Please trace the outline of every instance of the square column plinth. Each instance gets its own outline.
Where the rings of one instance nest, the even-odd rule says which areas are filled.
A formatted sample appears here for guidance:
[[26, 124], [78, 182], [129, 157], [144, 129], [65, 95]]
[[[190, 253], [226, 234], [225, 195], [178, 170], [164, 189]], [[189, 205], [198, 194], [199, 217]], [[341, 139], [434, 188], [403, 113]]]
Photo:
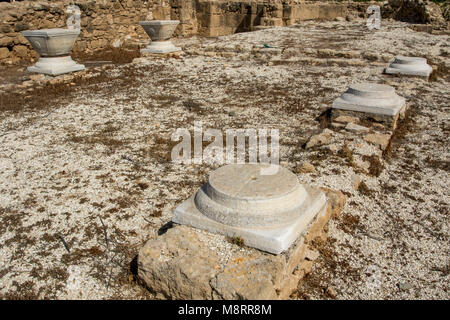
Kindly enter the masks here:
[[181, 51], [181, 47], [177, 47], [170, 41], [153, 41], [145, 48], [140, 51], [143, 53], [163, 54]]
[[412, 57], [398, 56], [394, 58], [396, 59], [383, 71], [387, 74], [396, 74], [403, 75], [424, 77], [428, 78], [432, 72], [432, 67], [427, 64], [427, 60], [425, 58], [417, 57]]
[[193, 196], [176, 208], [172, 221], [180, 224], [189, 225], [193, 227], [206, 230], [210, 232], [222, 234], [231, 237], [241, 237], [246, 245], [252, 247], [274, 254], [278, 254], [288, 249], [290, 246], [305, 229], [315, 216], [322, 213], [325, 209], [326, 199], [324, 193], [319, 190], [306, 187], [307, 199], [298, 209], [301, 213], [293, 223], [279, 226], [252, 228], [238, 227], [231, 226], [212, 220], [199, 211], [195, 203], [195, 196]]
[[291, 245], [305, 230], [314, 217], [325, 210], [326, 199], [325, 194], [321, 191], [299, 183], [297, 177], [290, 171], [279, 166], [273, 166], [277, 169], [269, 175], [264, 174], [265, 165], [253, 164], [239, 164], [223, 166], [211, 173], [208, 182], [195, 194], [175, 209], [172, 221], [176, 223], [186, 225], [231, 237], [240, 237], [246, 245], [269, 253], [278, 254], [288, 249]]
[[27, 71], [35, 73], [40, 73], [55, 76], [63, 74], [73, 72], [85, 70], [85, 66], [77, 63], [69, 56], [64, 57], [41, 57], [35, 65], [27, 68]]

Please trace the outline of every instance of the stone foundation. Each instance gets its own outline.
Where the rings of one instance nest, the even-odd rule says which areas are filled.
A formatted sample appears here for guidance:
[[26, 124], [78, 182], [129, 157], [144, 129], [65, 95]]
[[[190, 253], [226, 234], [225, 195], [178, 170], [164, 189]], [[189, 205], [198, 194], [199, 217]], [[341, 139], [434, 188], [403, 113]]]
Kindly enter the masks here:
[[355, 117], [361, 120], [366, 121], [364, 120], [376, 122], [382, 124], [387, 128], [391, 130], [395, 130], [397, 128], [398, 120], [404, 117], [406, 111], [406, 107], [401, 110], [399, 114], [392, 116], [376, 114], [360, 112], [348, 110], [335, 109], [331, 109], [331, 120], [332, 122], [336, 119], [341, 116], [348, 117]]
[[311, 241], [319, 237], [326, 240], [325, 226], [330, 219], [340, 214], [345, 204], [345, 196], [340, 192], [324, 189], [327, 197], [327, 208], [321, 214], [317, 215], [304, 234], [298, 238], [288, 251], [278, 255], [269, 254], [258, 250], [229, 243], [225, 237], [211, 234], [188, 227], [176, 225], [164, 234], [155, 239], [149, 240], [140, 251], [138, 259], [139, 277], [156, 297], [162, 299], [286, 299], [295, 291], [300, 280], [311, 270], [314, 261], [319, 254], [310, 247]]

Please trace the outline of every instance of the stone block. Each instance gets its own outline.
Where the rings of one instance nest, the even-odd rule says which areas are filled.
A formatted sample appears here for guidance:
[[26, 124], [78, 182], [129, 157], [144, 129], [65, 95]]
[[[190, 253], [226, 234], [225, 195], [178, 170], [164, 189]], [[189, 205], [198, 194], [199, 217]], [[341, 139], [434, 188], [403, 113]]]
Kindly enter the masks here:
[[376, 145], [380, 147], [381, 150], [385, 150], [388, 145], [391, 138], [391, 135], [389, 134], [383, 134], [378, 133], [374, 134], [370, 134], [366, 135], [364, 139], [368, 142]]
[[367, 133], [369, 130], [369, 128], [353, 123], [348, 123], [345, 128], [348, 131], [356, 133]]
[[6, 59], [10, 56], [10, 52], [9, 52], [8, 48], [0, 48], [0, 60]]

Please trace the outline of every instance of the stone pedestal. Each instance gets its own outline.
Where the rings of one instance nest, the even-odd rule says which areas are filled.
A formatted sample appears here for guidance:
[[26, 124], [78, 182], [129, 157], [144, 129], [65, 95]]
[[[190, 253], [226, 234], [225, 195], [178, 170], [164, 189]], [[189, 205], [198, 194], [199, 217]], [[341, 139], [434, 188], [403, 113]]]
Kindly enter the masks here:
[[30, 72], [41, 73], [54, 76], [66, 73], [78, 71], [85, 69], [84, 65], [78, 64], [74, 61], [72, 59], [69, 54], [81, 30], [67, 29], [44, 29], [42, 30], [34, 30], [21, 32], [25, 38], [26, 37], [34, 49], [39, 53], [40, 57], [37, 63], [27, 69]]
[[413, 57], [397, 56], [394, 61], [383, 71], [387, 74], [394, 74], [411, 75], [416, 76], [429, 77], [432, 71], [432, 67], [427, 64], [427, 59], [418, 57]]
[[319, 190], [300, 184], [295, 175], [286, 169], [279, 167], [277, 173], [272, 175], [262, 175], [260, 170], [268, 165], [251, 164], [227, 165], [212, 172], [207, 183], [193, 196], [176, 208], [172, 221], [179, 224], [183, 224], [232, 237], [241, 237], [246, 245], [271, 253], [278, 254], [288, 249], [305, 229], [315, 216], [325, 210], [326, 199], [324, 193]]
[[327, 201], [325, 209], [315, 216], [305, 229], [288, 250], [278, 255], [269, 254], [246, 246], [240, 247], [234, 244], [229, 243], [224, 236], [210, 233], [185, 226], [175, 225], [162, 235], [148, 241], [141, 249], [138, 256], [138, 276], [158, 299], [286, 299], [297, 289], [299, 281], [312, 269], [313, 263], [320, 255], [311, 244], [315, 239], [326, 240], [325, 226], [329, 219], [340, 214], [345, 206], [345, 196], [338, 191], [314, 189], [325, 194]]
[[355, 116], [361, 119], [372, 119], [386, 124], [394, 128], [400, 115], [405, 113], [406, 107], [406, 103], [404, 98], [397, 95], [393, 87], [386, 85], [367, 83], [359, 83], [350, 85], [346, 92], [334, 101], [332, 105], [332, 119], [342, 115], [349, 116]]
[[181, 48], [174, 46], [170, 40], [174, 32], [180, 21], [176, 20], [154, 20], [152, 21], [140, 21], [139, 23], [144, 29], [151, 39], [151, 43], [145, 48], [140, 51], [143, 53], [149, 53], [162, 54], [174, 52], [181, 51]]

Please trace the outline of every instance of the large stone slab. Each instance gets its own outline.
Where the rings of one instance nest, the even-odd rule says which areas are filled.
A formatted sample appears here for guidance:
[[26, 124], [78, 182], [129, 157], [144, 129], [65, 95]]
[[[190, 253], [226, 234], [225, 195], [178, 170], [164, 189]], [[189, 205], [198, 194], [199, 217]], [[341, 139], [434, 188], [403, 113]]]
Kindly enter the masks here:
[[148, 241], [139, 251], [138, 262], [138, 272], [139, 278], [151, 292], [161, 299], [287, 299], [297, 287], [300, 280], [311, 270], [314, 259], [318, 256], [311, 243], [316, 238], [326, 239], [325, 226], [329, 219], [340, 214], [345, 204], [345, 196], [340, 192], [322, 189], [326, 196], [327, 202], [325, 209], [315, 216], [301, 235], [288, 250], [278, 255], [269, 254], [250, 247], [240, 247], [229, 242], [225, 236], [211, 233], [186, 226], [175, 225], [164, 234]]
[[397, 56], [393, 62], [384, 70], [385, 73], [390, 74], [394, 74], [411, 75], [416, 76], [429, 77], [432, 71], [432, 67], [427, 64], [427, 60], [425, 58], [417, 57], [413, 57]]
[[247, 245], [258, 249], [277, 254], [286, 250], [305, 229], [315, 216], [325, 210], [326, 199], [323, 191], [299, 184], [296, 176], [286, 169], [278, 166], [275, 174], [265, 175], [262, 170], [268, 166], [257, 164], [233, 164], [222, 167], [211, 173], [208, 182], [194, 195], [175, 209], [172, 221], [179, 224], [183, 224], [232, 237], [241, 237]]

